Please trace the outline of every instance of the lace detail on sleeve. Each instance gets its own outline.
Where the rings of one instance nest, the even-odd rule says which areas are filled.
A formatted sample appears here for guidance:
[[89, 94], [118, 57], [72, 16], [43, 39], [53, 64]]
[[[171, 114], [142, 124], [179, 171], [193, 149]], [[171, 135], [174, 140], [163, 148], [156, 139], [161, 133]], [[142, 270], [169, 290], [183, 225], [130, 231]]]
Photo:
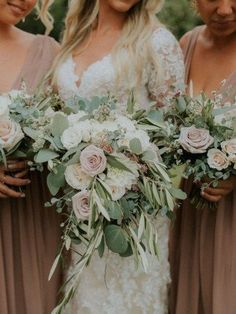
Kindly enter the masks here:
[[158, 83], [156, 80], [156, 74], [152, 68], [149, 74], [148, 89], [151, 98], [164, 105], [167, 105], [168, 99], [174, 95], [178, 90], [184, 89], [184, 66], [183, 55], [180, 47], [177, 41], [173, 35], [169, 31], [164, 28], [160, 28], [154, 32], [152, 40], [155, 50], [156, 50], [159, 61], [161, 73], [161, 79]]

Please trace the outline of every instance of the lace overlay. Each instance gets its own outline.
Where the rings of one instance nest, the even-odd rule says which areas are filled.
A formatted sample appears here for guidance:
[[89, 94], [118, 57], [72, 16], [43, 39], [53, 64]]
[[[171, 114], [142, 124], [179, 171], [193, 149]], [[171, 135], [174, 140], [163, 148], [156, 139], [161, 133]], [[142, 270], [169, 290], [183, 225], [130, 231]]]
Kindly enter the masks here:
[[[159, 241], [159, 259], [150, 256], [150, 268], [148, 273], [144, 273], [142, 269], [137, 269], [132, 257], [126, 258], [120, 258], [118, 255], [108, 251], [102, 259], [95, 255], [90, 264], [84, 271], [81, 276], [79, 287], [74, 297], [63, 313], [71, 314], [167, 314], [168, 310], [167, 293], [170, 276], [168, 257], [168, 244], [169, 222], [166, 217], [158, 217], [156, 221], [156, 228], [158, 229]], [[155, 74], [151, 66], [147, 64], [139, 102], [147, 109], [151, 102], [151, 98], [163, 104], [167, 104], [168, 97], [176, 93], [180, 86], [184, 86], [184, 67], [182, 53], [176, 40], [172, 34], [164, 28], [160, 28], [153, 33], [152, 39], [153, 45], [157, 53], [163, 77], [162, 82], [155, 82], [154, 78]], [[58, 73], [58, 86], [60, 94], [65, 100], [74, 95], [90, 98], [94, 95], [101, 96], [109, 92], [117, 97], [121, 106], [121, 112], [123, 109], [128, 97], [128, 92], [124, 83], [117, 92], [115, 82], [115, 72], [112, 64], [111, 55], [109, 54], [103, 58], [89, 66], [82, 76], [78, 77], [75, 73], [75, 64], [72, 57], [69, 57], [61, 66]], [[73, 271], [73, 264], [77, 257], [76, 253], [72, 253], [72, 261], [67, 276]]]

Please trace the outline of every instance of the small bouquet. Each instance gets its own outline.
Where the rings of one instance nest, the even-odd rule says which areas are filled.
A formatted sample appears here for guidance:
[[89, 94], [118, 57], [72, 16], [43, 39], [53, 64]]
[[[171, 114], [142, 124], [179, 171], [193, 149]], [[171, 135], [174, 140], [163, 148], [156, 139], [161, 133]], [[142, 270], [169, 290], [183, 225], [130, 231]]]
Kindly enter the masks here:
[[0, 162], [6, 163], [7, 158], [33, 158], [34, 154], [34, 147], [35, 143], [38, 139], [36, 133], [32, 133], [33, 128], [39, 130], [42, 125], [46, 125], [49, 121], [48, 114], [53, 108], [60, 109], [59, 104], [60, 100], [50, 89], [45, 93], [40, 92], [33, 95], [28, 95], [23, 83], [21, 90], [15, 90], [0, 96]]
[[[185, 166], [183, 177], [187, 178], [192, 177], [194, 182], [201, 181], [205, 183], [200, 187], [203, 191], [207, 186], [217, 187], [219, 180], [226, 180], [232, 175], [236, 175], [236, 132], [235, 115], [230, 114], [235, 110], [235, 106], [231, 106], [219, 107], [219, 102], [217, 98], [209, 99], [203, 94], [197, 97], [192, 97], [181, 95], [177, 95], [173, 100], [173, 104], [165, 114], [159, 114], [159, 121], [164, 126], [158, 132], [154, 132], [153, 137], [155, 143], [159, 146], [164, 163], [170, 169], [180, 165]], [[197, 208], [214, 208], [216, 204], [207, 201], [200, 196], [200, 189], [195, 186], [190, 196], [192, 204]]]
[[[60, 259], [64, 249], [69, 250], [74, 244], [81, 243], [76, 248], [78, 256], [73, 276], [78, 276], [89, 263], [95, 251], [102, 257], [106, 249], [125, 257], [133, 255], [137, 263], [141, 263], [146, 271], [148, 267], [148, 254], [158, 255], [157, 231], [155, 227], [155, 216], [160, 215], [166, 215], [171, 217], [175, 204], [175, 198], [184, 198], [183, 192], [174, 188], [159, 155], [158, 149], [151, 141], [147, 132], [140, 127], [132, 114], [122, 116], [117, 110], [116, 100], [109, 96], [101, 98], [95, 97], [90, 101], [83, 99], [74, 99], [63, 105], [63, 112], [56, 112], [51, 110], [49, 121], [39, 129], [37, 122], [27, 129], [27, 133], [34, 141], [33, 146], [36, 154], [34, 160], [37, 165], [47, 162], [50, 173], [47, 179], [48, 186], [53, 197], [47, 206], [56, 206], [58, 212], [63, 212], [66, 217], [62, 225], [64, 230], [62, 247], [52, 267], [49, 278], [51, 277]], [[72, 283], [61, 304], [55, 309], [55, 313], [59, 313], [61, 308], [65, 305], [72, 296], [76, 287]]]
[[14, 95], [9, 93], [10, 94], [2, 95], [0, 97], [0, 153], [1, 151], [0, 158], [0, 162], [6, 164], [6, 157], [14, 155], [17, 156], [17, 151], [24, 137], [24, 134], [20, 125], [14, 113]]

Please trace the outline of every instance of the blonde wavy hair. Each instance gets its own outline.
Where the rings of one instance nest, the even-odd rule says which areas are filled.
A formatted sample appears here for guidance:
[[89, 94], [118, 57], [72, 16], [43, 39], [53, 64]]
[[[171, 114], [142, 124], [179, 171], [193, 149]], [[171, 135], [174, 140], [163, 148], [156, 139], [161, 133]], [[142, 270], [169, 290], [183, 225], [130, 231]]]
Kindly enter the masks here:
[[[145, 67], [147, 63], [153, 67], [157, 68], [157, 75], [156, 79], [160, 80], [160, 74], [157, 55], [153, 48], [150, 40], [153, 33], [161, 24], [155, 15], [161, 10], [164, 0], [142, 0], [131, 8], [122, 32], [121, 36], [112, 51], [112, 58], [116, 71], [117, 80], [118, 82], [123, 78], [127, 78], [128, 88], [137, 90], [142, 80]], [[77, 48], [81, 46], [90, 35], [93, 29], [97, 26], [99, 10], [99, 0], [71, 0], [65, 22], [65, 30], [63, 36], [61, 50], [55, 62], [53, 69], [54, 69], [53, 82], [56, 83], [57, 71], [59, 67], [76, 48], [77, 53], [82, 53], [82, 50], [78, 51]], [[135, 70], [135, 81], [133, 74]]]
[[45, 32], [45, 34], [49, 34], [53, 28], [54, 19], [53, 18], [49, 11], [50, 6], [54, 3], [54, 0], [38, 0], [36, 7], [37, 14], [40, 19], [44, 25], [46, 29]]

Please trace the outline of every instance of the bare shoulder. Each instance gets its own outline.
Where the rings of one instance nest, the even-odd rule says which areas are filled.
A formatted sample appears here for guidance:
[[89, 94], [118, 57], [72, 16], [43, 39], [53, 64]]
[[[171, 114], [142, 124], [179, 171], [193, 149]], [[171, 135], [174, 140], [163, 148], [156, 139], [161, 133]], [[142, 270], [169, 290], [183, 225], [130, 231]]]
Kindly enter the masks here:
[[183, 50], [184, 50], [186, 46], [190, 39], [192, 32], [193, 31], [190, 31], [188, 32], [183, 35], [179, 41], [180, 46], [182, 49]]

